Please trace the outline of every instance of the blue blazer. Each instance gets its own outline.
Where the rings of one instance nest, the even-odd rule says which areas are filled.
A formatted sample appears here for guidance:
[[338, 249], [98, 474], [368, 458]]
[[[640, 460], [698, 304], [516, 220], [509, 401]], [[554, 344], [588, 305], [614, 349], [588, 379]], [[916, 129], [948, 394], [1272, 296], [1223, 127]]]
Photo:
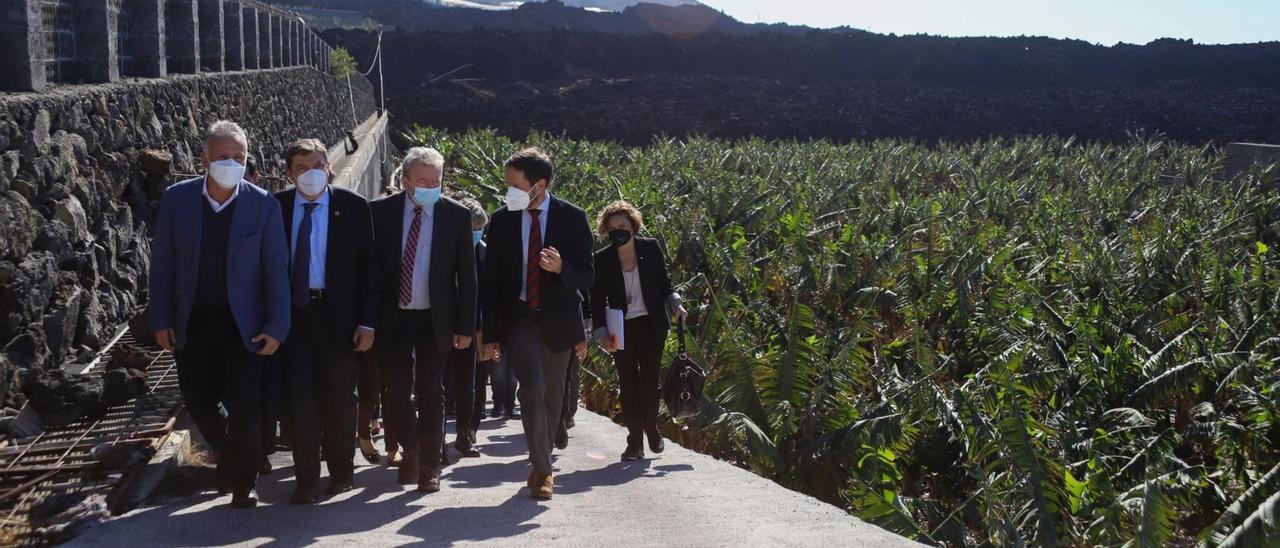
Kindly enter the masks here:
[[[260, 349], [261, 344], [250, 341], [262, 332], [283, 342], [290, 328], [290, 293], [288, 271], [289, 254], [279, 202], [263, 189], [243, 180], [239, 184], [229, 237], [227, 271], [229, 304], [244, 345], [253, 353]], [[167, 188], [161, 199], [151, 250], [151, 270], [149, 286], [150, 317], [153, 330], [175, 329], [177, 349], [183, 348], [187, 340], [187, 327], [195, 296], [200, 258], [204, 176], [177, 183]]]

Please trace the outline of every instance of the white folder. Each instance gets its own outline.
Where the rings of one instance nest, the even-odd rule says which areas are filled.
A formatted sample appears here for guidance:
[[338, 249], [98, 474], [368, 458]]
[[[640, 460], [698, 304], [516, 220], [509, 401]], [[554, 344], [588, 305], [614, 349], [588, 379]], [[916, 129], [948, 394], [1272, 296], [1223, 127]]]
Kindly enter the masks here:
[[618, 309], [608, 308], [606, 311], [606, 326], [609, 334], [616, 335], [618, 344], [618, 349], [621, 350], [625, 349], [625, 335], [624, 331], [625, 311]]

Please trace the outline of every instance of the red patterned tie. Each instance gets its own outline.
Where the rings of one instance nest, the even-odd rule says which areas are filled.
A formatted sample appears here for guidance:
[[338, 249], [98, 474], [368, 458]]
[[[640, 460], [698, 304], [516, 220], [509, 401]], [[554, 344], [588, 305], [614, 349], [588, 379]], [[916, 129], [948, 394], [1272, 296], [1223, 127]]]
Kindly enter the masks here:
[[402, 261], [402, 268], [400, 286], [400, 306], [407, 306], [411, 303], [413, 295], [412, 287], [413, 281], [414, 264], [416, 259], [416, 251], [421, 225], [422, 207], [414, 207], [414, 215], [406, 241]]
[[538, 310], [540, 303], [539, 280], [541, 269], [539, 262], [542, 245], [541, 229], [539, 219], [540, 210], [532, 209], [528, 211], [532, 217], [530, 225], [528, 248], [526, 280], [526, 292], [527, 304], [531, 310]]

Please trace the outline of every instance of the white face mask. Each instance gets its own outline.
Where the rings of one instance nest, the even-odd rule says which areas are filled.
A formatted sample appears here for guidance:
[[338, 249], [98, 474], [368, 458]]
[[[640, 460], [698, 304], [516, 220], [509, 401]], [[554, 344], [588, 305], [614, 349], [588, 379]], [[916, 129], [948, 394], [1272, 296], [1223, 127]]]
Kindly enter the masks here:
[[247, 167], [233, 159], [225, 159], [211, 163], [208, 169], [208, 173], [215, 183], [223, 188], [228, 189], [235, 188], [243, 178]]
[[521, 211], [528, 208], [531, 201], [531, 197], [529, 193], [516, 187], [509, 186], [506, 195], [506, 204], [508, 209], [512, 211]]
[[315, 196], [323, 192], [328, 182], [328, 174], [326, 170], [322, 169], [311, 169], [298, 176], [296, 183], [297, 188], [304, 194], [308, 196]]

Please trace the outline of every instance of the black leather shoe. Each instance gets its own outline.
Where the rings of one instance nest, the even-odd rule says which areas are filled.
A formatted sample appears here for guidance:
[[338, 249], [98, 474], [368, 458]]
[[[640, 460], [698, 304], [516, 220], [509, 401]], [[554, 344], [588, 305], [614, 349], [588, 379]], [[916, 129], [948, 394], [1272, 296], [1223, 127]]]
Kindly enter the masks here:
[[382, 455], [373, 444], [371, 440], [362, 438], [358, 440], [359, 449], [364, 459], [371, 464], [378, 464], [381, 460]]
[[258, 499], [255, 490], [250, 489], [248, 490], [238, 490], [233, 496], [230, 506], [237, 509], [247, 509], [257, 507]]
[[481, 454], [469, 441], [465, 442], [462, 440], [456, 440], [454, 444], [455, 448], [460, 452], [462, 458], [476, 458], [481, 456]]
[[419, 479], [417, 491], [431, 494], [440, 491], [440, 480], [438, 471], [424, 471]]
[[352, 479], [331, 479], [328, 484], [325, 491], [327, 495], [337, 495], [354, 489], [354, 485]]
[[568, 445], [569, 439], [566, 427], [564, 421], [560, 421], [555, 438], [555, 447], [560, 450], [566, 449]]
[[295, 504], [314, 504], [317, 500], [317, 493], [314, 485], [298, 485], [290, 499], [290, 503]]
[[565, 429], [573, 429], [576, 425], [575, 420], [571, 417], [564, 419]]
[[639, 447], [628, 447], [621, 456], [621, 460], [626, 461], [634, 461], [643, 459], [645, 456], [643, 448]]
[[664, 438], [660, 435], [649, 435], [648, 438], [650, 450], [656, 454], [661, 454], [665, 448]]

